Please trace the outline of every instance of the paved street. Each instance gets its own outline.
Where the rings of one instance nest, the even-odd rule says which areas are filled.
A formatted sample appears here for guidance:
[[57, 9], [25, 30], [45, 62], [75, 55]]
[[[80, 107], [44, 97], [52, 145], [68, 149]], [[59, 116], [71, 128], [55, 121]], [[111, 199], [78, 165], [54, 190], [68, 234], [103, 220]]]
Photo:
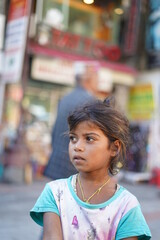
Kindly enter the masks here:
[[[41, 227], [40, 227], [32, 221], [29, 215], [29, 211], [32, 207], [39, 194], [45, 185], [47, 179], [42, 179], [36, 181], [30, 185], [21, 184], [17, 185], [13, 184], [0, 183], [0, 240], [38, 240], [41, 232]], [[160, 240], [160, 190], [156, 187], [152, 185], [146, 184], [138, 184], [120, 183], [124, 186], [128, 188], [131, 192], [137, 196], [141, 204], [143, 212], [147, 221], [149, 225], [153, 236], [152, 239], [155, 240]]]

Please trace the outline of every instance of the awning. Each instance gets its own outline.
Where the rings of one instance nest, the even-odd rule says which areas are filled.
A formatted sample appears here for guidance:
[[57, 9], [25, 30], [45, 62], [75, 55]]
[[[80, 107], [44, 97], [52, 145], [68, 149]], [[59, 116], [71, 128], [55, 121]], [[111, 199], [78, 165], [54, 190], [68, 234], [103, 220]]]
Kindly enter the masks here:
[[27, 50], [29, 54], [34, 55], [47, 57], [51, 58], [52, 57], [68, 59], [74, 61], [89, 61], [94, 60], [99, 61], [99, 62], [101, 65], [102, 66], [115, 71], [132, 75], [134, 78], [137, 74], [137, 70], [136, 69], [125, 64], [124, 64], [117, 62], [112, 62], [96, 59], [91, 58], [86, 56], [83, 56], [79, 54], [70, 53], [62, 51], [58, 49], [53, 48], [46, 46], [40, 45], [36, 42], [32, 40], [31, 39], [28, 43]]

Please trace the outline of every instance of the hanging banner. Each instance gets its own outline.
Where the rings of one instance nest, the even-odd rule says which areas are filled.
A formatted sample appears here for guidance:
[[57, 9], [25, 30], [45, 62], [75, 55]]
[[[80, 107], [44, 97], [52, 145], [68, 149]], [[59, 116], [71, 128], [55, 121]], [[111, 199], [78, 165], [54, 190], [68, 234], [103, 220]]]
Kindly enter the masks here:
[[138, 85], [131, 87], [130, 91], [129, 102], [129, 116], [130, 120], [148, 120], [152, 119], [155, 106], [153, 94], [153, 88], [151, 84], [144, 84], [142, 85]]
[[141, 1], [137, 0], [131, 0], [130, 3], [130, 8], [128, 12], [129, 12], [128, 20], [126, 24], [125, 31], [123, 49], [123, 54], [126, 56], [132, 56], [136, 55], [137, 51], [138, 42], [138, 38], [140, 23], [140, 17]]
[[27, 33], [29, 18], [31, 4], [31, 0], [11, 0], [10, 2], [8, 18], [6, 31], [5, 44], [5, 59], [4, 66], [3, 81], [7, 83], [15, 83], [21, 80], [22, 75], [23, 65], [25, 50], [26, 45]]

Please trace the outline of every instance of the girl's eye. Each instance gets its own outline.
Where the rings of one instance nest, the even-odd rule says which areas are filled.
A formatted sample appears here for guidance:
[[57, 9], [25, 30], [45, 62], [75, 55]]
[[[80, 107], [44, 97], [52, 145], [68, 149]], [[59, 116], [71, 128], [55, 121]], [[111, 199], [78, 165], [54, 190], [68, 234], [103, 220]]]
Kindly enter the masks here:
[[93, 142], [94, 141], [93, 137], [89, 136], [87, 136], [86, 139], [88, 142]]
[[75, 143], [77, 140], [77, 138], [75, 136], [71, 135], [69, 137], [71, 142]]

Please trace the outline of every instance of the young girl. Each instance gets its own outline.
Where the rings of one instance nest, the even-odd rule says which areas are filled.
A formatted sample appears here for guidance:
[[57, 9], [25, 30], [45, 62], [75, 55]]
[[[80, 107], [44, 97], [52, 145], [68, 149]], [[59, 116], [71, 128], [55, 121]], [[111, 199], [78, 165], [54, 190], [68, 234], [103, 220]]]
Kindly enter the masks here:
[[117, 184], [112, 176], [118, 173], [119, 169], [123, 166], [125, 157], [127, 142], [128, 144], [128, 120], [119, 112], [110, 106], [110, 102], [107, 98], [104, 102], [97, 100], [76, 110], [68, 117], [68, 121], [70, 130], [69, 137], [70, 135], [69, 152], [70, 160], [79, 173], [66, 179], [62, 179], [51, 182], [47, 184], [30, 213], [35, 222], [44, 227], [44, 240], [88, 240], [118, 240], [123, 239], [134, 240], [138, 239], [147, 240], [151, 238], [151, 234], [146, 222], [141, 211], [140, 205], [136, 197], [123, 187]]

